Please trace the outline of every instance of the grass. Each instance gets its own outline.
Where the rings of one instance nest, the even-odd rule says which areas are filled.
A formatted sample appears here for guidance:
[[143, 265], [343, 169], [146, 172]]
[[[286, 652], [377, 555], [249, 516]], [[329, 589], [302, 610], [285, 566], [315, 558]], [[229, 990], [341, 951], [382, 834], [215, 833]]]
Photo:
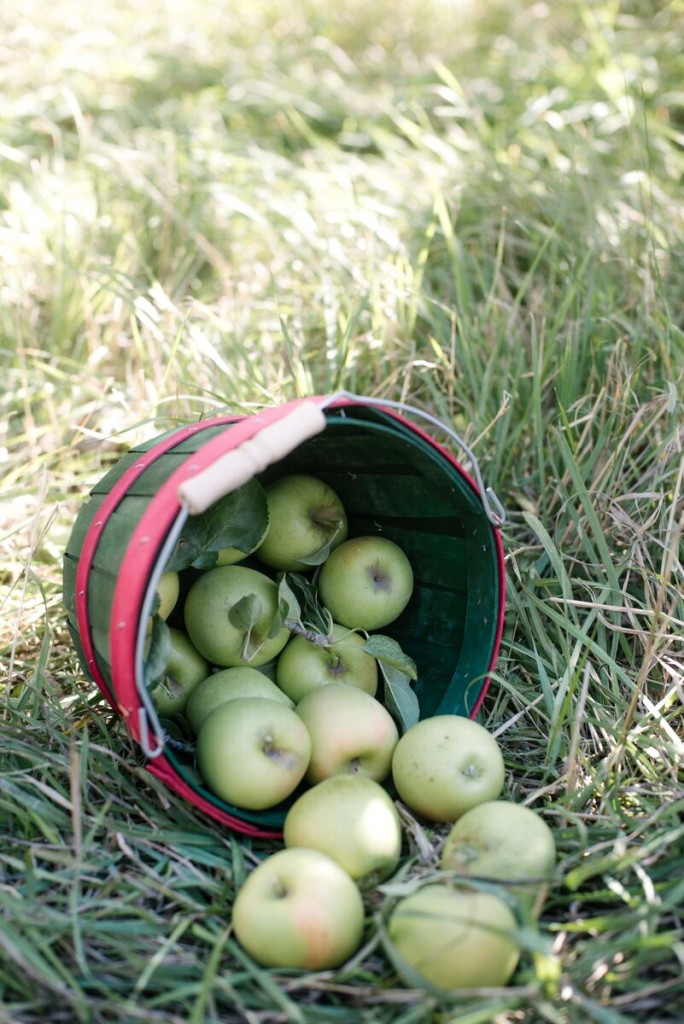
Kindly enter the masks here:
[[[682, 779], [682, 476], [684, 95], [682, 91], [681, 2], [587, 0], [575, 5], [397, 0], [391, 5], [253, 2], [142, 5], [37, 0], [0, 15], [3, 99], [0, 142], [1, 521], [0, 1022], [12, 1022], [324, 1022], [467, 1024], [674, 1024], [684, 1017], [684, 787]], [[380, 942], [391, 891], [368, 895], [366, 945], [343, 970], [315, 974], [262, 971], [240, 949], [230, 933], [230, 902], [260, 848], [203, 819], [149, 776], [133, 743], [78, 668], [61, 607], [61, 553], [86, 490], [137, 440], [226, 407], [240, 412], [338, 388], [419, 404], [460, 431], [504, 505], [508, 600], [505, 636], [484, 717], [505, 751], [508, 795], [544, 812], [555, 830], [560, 854], [556, 881], [510, 988], [444, 997], [400, 986]], [[433, 868], [444, 832], [410, 834], [400, 880], [410, 886]]]

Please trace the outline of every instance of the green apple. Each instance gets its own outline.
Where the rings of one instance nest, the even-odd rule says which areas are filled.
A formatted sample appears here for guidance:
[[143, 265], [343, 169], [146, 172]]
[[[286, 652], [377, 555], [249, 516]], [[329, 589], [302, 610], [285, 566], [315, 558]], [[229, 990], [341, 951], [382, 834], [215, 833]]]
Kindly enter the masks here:
[[269, 526], [267, 522], [262, 534], [258, 541], [249, 547], [249, 550], [245, 551], [237, 547], [230, 547], [218, 549], [216, 562], [217, 565], [230, 565], [238, 563], [242, 561], [255, 551], [263, 542], [268, 532]]
[[390, 944], [390, 954], [403, 981], [413, 988], [416, 974], [431, 985], [443, 990], [502, 986], [508, 983], [518, 963], [520, 949], [515, 937], [516, 922], [513, 913], [502, 899], [486, 891], [458, 889], [444, 883], [432, 882], [401, 898], [390, 914], [387, 925], [387, 934]]
[[292, 708], [295, 704], [275, 683], [259, 670], [248, 666], [237, 666], [223, 669], [208, 676], [197, 685], [190, 695], [185, 710], [185, 715], [192, 730], [196, 735], [207, 715], [222, 703], [241, 697], [263, 697], [278, 701]]
[[243, 809], [260, 810], [275, 806], [292, 794], [303, 778], [309, 762], [311, 743], [307, 729], [294, 710], [271, 698], [255, 697], [241, 697], [221, 704], [208, 714], [199, 731], [196, 744], [197, 766], [208, 788], [227, 803]]
[[311, 738], [311, 756], [305, 779], [310, 784], [315, 784], [333, 775], [360, 773], [381, 783], [389, 775], [393, 752], [399, 738], [397, 726], [389, 712], [379, 700], [360, 689], [343, 683], [333, 683], [311, 690], [296, 705], [295, 711], [305, 725]]
[[303, 571], [322, 561], [330, 551], [346, 538], [348, 528], [346, 512], [339, 495], [322, 480], [306, 474], [291, 474], [279, 478], [266, 486], [266, 494], [269, 518], [269, 529], [263, 542], [256, 550], [256, 556], [267, 566], [281, 570]]
[[295, 801], [287, 812], [283, 828], [285, 846], [317, 849], [333, 858], [357, 883], [361, 889], [367, 889], [388, 878], [398, 866], [402, 842], [401, 822], [396, 808], [387, 791], [377, 782], [366, 776], [357, 774], [332, 776], [304, 791]]
[[541, 901], [556, 863], [556, 846], [553, 832], [537, 812], [520, 804], [503, 800], [494, 800], [480, 803], [463, 814], [452, 827], [443, 846], [440, 863], [443, 870], [455, 872], [459, 875], [512, 883], [509, 887], [514, 894], [526, 902]]
[[206, 660], [196, 649], [186, 634], [182, 631], [168, 626], [171, 646], [171, 650], [163, 678], [152, 690], [150, 695], [157, 713], [163, 717], [183, 713], [190, 695], [194, 689], [206, 676], [209, 670], [209, 666]]
[[364, 907], [360, 891], [348, 874], [331, 858], [315, 849], [282, 849], [266, 857], [248, 876], [236, 896], [232, 912], [233, 933], [245, 950], [262, 966], [276, 968], [295, 968], [317, 971], [338, 967], [356, 952], [361, 943], [364, 925]]
[[158, 610], [158, 614], [162, 619], [166, 620], [175, 606], [179, 596], [180, 586], [179, 573], [172, 570], [163, 573], [159, 580], [157, 587], [157, 592], [160, 602]]
[[373, 631], [382, 628], [395, 620], [407, 606], [413, 591], [413, 571], [407, 556], [397, 544], [385, 537], [371, 535], [350, 538], [334, 550], [322, 566], [318, 581], [320, 599], [335, 621], [349, 627]]
[[294, 636], [287, 644], [279, 656], [276, 668], [276, 683], [296, 703], [313, 688], [335, 682], [356, 686], [374, 697], [378, 687], [378, 668], [376, 659], [363, 650], [365, 638], [341, 624], [333, 624], [329, 643], [316, 643], [301, 635]]
[[276, 583], [260, 571], [238, 565], [234, 566], [227, 565], [214, 567], [200, 575], [191, 587], [185, 600], [184, 613], [186, 630], [195, 646], [214, 666], [229, 667], [248, 664], [254, 667], [267, 663], [278, 655], [290, 637], [289, 630], [279, 624], [277, 587]]
[[401, 737], [395, 748], [392, 761], [392, 777], [400, 798], [411, 810], [428, 819], [440, 822], [453, 822], [473, 806], [500, 797], [506, 775], [500, 746], [486, 728], [475, 721], [461, 716], [446, 714], [424, 719], [409, 728]]

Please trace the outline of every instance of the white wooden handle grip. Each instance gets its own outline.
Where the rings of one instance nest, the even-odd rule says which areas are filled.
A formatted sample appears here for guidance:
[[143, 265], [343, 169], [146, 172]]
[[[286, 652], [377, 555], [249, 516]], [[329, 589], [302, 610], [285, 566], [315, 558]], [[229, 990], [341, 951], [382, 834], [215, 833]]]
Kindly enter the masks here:
[[199, 514], [219, 499], [235, 490], [269, 465], [277, 461], [295, 449], [299, 444], [324, 430], [326, 423], [326, 417], [320, 405], [313, 401], [304, 401], [297, 405], [292, 411], [265, 427], [254, 436], [219, 458], [210, 466], [179, 484], [178, 499], [186, 505], [190, 514]]

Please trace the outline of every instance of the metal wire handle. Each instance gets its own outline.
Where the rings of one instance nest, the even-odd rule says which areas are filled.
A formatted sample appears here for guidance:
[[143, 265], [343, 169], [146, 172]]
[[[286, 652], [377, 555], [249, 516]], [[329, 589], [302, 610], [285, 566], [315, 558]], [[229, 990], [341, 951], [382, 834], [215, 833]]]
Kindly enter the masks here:
[[459, 434], [441, 420], [420, 408], [401, 402], [384, 399], [371, 398], [343, 390], [324, 398], [321, 407], [326, 408], [340, 399], [345, 399], [380, 408], [385, 407], [423, 419], [442, 431], [461, 448], [471, 462], [473, 474], [487, 517], [494, 527], [499, 528], [506, 522], [506, 512], [500, 500], [492, 488], [484, 483], [477, 458]]

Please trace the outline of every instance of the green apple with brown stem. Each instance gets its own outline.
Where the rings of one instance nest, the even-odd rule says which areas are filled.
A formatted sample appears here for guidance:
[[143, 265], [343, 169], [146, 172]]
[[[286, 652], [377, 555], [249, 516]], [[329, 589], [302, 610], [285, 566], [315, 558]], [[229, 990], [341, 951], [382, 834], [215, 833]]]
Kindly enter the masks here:
[[349, 538], [332, 552], [321, 568], [318, 580], [318, 586], [321, 602], [330, 612], [335, 621], [349, 627], [375, 631], [393, 622], [405, 609], [413, 593], [414, 580], [412, 566], [404, 551], [394, 542], [383, 536], [370, 535]]
[[389, 775], [393, 752], [399, 737], [396, 723], [386, 708], [379, 700], [362, 690], [344, 683], [333, 683], [311, 690], [296, 705], [295, 711], [305, 725], [311, 738], [311, 756], [305, 779], [310, 784], [315, 784], [332, 775], [360, 773], [382, 783]]
[[279, 656], [276, 668], [276, 683], [296, 704], [309, 691], [320, 686], [336, 682], [355, 686], [375, 697], [378, 685], [378, 667], [376, 659], [362, 650], [366, 639], [359, 634], [337, 623], [333, 623], [330, 636], [317, 638], [315, 641], [304, 635], [293, 636]]
[[214, 794], [235, 807], [251, 810], [264, 810], [280, 803], [292, 794], [304, 777], [310, 759], [311, 743], [307, 728], [294, 710], [279, 701], [262, 697], [241, 697], [221, 704], [208, 714], [201, 726], [196, 740], [196, 757], [199, 771], [207, 786]]
[[420, 720], [402, 735], [394, 750], [391, 769], [393, 780], [400, 798], [410, 810], [432, 821], [443, 822], [454, 821], [475, 805], [498, 798], [503, 790], [505, 771], [501, 749], [491, 733], [481, 724], [468, 718], [451, 714], [443, 714]]
[[329, 970], [340, 966], [360, 948], [364, 926], [364, 907], [360, 891], [349, 875], [332, 859], [320, 851], [309, 849], [281, 849], [265, 858], [248, 876], [236, 896], [232, 912], [232, 924], [237, 941], [262, 966], [281, 969], [296, 968], [311, 971]]
[[442, 849], [440, 865], [443, 870], [455, 872], [459, 877], [471, 877], [506, 883], [506, 887], [527, 905], [540, 909], [556, 864], [557, 852], [553, 831], [538, 812], [521, 804], [504, 800], [493, 800], [481, 803], [468, 810], [453, 824]]
[[256, 550], [256, 557], [270, 568], [291, 571], [304, 571], [323, 561], [330, 551], [345, 540], [348, 530], [347, 515], [343, 504], [337, 493], [320, 478], [306, 474], [297, 473], [283, 476], [269, 483], [265, 488], [269, 515], [269, 529], [262, 543]]
[[278, 595], [276, 583], [260, 571], [239, 565], [226, 565], [213, 568], [201, 574], [192, 585], [185, 600], [184, 608], [185, 626], [194, 645], [212, 664], [222, 667], [245, 665], [256, 667], [268, 663], [278, 655], [290, 637], [290, 631], [280, 624], [278, 616]]

